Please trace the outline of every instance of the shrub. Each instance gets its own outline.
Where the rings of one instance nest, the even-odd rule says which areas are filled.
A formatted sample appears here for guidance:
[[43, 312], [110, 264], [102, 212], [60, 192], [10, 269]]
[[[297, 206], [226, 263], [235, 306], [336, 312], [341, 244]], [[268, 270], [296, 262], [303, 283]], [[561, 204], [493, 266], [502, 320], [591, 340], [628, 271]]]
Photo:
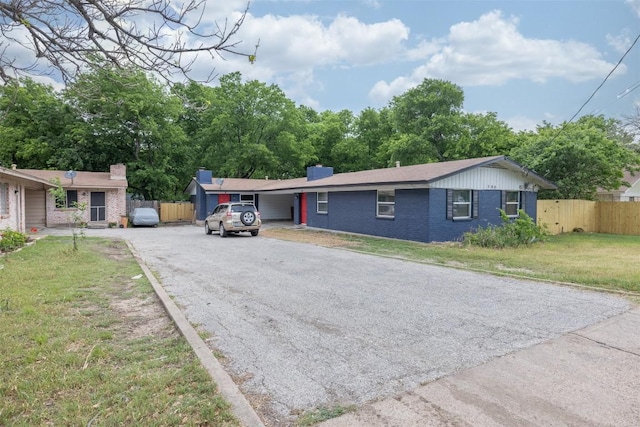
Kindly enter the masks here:
[[28, 238], [26, 234], [7, 228], [0, 231], [0, 251], [5, 252], [9, 252], [24, 246], [26, 243]]
[[508, 217], [504, 211], [500, 209], [500, 214], [503, 224], [500, 226], [490, 225], [486, 227], [479, 227], [474, 231], [468, 232], [463, 235], [463, 243], [475, 246], [497, 248], [514, 247], [531, 244], [535, 242], [544, 240], [548, 234], [547, 230], [543, 226], [539, 226], [522, 210], [518, 210], [518, 217], [514, 219]]

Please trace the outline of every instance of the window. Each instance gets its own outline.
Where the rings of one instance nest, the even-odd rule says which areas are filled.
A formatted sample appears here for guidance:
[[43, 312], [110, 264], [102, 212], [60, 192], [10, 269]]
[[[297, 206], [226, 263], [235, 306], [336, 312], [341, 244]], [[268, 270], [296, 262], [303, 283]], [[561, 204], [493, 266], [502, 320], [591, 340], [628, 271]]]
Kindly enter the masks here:
[[453, 190], [453, 219], [462, 218], [471, 218], [471, 190]]
[[470, 190], [459, 190], [447, 189], [447, 207], [446, 218], [452, 220], [477, 218], [478, 216], [479, 205], [478, 200], [478, 191]]
[[67, 190], [65, 194], [65, 199], [60, 198], [56, 198], [56, 208], [72, 208], [76, 207], [78, 200], [77, 190]]
[[503, 209], [508, 217], [518, 217], [518, 212], [521, 207], [520, 200], [520, 191], [503, 191]]
[[7, 183], [0, 183], [0, 215], [8, 215], [9, 213], [9, 184]]
[[245, 202], [254, 203], [255, 201], [254, 194], [241, 194], [240, 196], [240, 200], [241, 202]]
[[378, 190], [377, 195], [377, 210], [376, 215], [379, 217], [388, 217], [393, 218], [395, 214], [395, 190]]
[[326, 192], [318, 192], [317, 195], [317, 213], [328, 213], [328, 193]]
[[75, 207], [77, 206], [78, 198], [77, 190], [67, 190], [66, 195], [66, 207], [69, 208]]

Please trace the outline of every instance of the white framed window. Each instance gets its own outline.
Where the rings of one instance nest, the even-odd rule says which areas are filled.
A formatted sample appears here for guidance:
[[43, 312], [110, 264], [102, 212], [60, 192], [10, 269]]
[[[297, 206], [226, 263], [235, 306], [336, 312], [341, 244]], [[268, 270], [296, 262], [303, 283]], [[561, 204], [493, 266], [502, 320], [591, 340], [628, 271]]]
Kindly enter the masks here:
[[376, 216], [381, 217], [393, 218], [395, 215], [395, 190], [377, 190], [377, 205]]
[[8, 215], [9, 213], [9, 184], [7, 183], [0, 183], [0, 215]]
[[503, 191], [503, 209], [508, 217], [518, 217], [518, 212], [521, 207], [520, 198], [520, 191]]
[[472, 217], [472, 212], [471, 208], [472, 204], [472, 190], [453, 190], [453, 219], [464, 219]]
[[242, 202], [246, 202], [253, 203], [255, 206], [255, 195], [253, 194], [240, 194], [240, 201]]
[[318, 192], [317, 195], [317, 213], [324, 213], [324, 214], [328, 213], [328, 192]]

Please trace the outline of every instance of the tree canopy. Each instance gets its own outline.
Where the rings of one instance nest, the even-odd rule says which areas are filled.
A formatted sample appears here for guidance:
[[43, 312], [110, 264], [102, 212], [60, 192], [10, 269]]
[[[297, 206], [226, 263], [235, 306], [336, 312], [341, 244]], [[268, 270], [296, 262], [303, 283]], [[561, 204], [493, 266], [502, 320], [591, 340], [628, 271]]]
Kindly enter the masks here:
[[540, 197], [594, 199], [597, 187], [612, 189], [620, 186], [623, 171], [639, 165], [636, 138], [622, 122], [598, 116], [585, 116], [575, 122], [555, 126], [545, 123], [535, 130], [515, 133], [493, 113], [466, 113], [462, 107], [464, 96], [461, 89], [450, 82], [428, 79], [379, 110], [368, 108], [357, 114], [350, 111], [317, 111], [305, 106], [296, 106], [277, 85], [270, 85], [254, 80], [244, 81], [239, 72], [222, 76], [216, 88], [193, 82], [168, 86], [138, 69], [105, 65], [81, 74], [62, 93], [28, 79], [14, 80], [0, 87], [0, 164], [7, 167], [15, 163], [21, 168], [105, 171], [114, 163], [126, 163], [131, 192], [149, 199], [177, 200], [193, 174], [200, 166], [210, 169], [219, 177], [284, 179], [304, 176], [306, 167], [319, 163], [333, 167], [336, 173], [394, 166], [396, 161], [404, 165], [498, 155], [506, 155], [559, 185], [558, 191], [540, 193]]
[[639, 160], [638, 155], [628, 148], [625, 142], [627, 138], [621, 138], [624, 134], [620, 129], [620, 124], [613, 119], [606, 119], [602, 116], [584, 116], [574, 123], [564, 123], [557, 127], [548, 124], [538, 127], [537, 132], [528, 132], [519, 134], [519, 143], [511, 152], [511, 157], [558, 185], [558, 190], [548, 190], [541, 192], [540, 198], [577, 199], [595, 200], [598, 187], [608, 190], [619, 188], [623, 183], [623, 170], [636, 168]]

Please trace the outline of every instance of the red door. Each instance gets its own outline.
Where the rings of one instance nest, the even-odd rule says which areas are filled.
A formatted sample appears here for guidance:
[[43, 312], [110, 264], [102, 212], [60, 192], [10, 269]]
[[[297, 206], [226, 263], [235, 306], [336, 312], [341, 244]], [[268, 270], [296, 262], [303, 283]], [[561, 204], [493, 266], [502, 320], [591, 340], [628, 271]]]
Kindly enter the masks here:
[[301, 193], [300, 198], [300, 210], [301, 214], [300, 221], [301, 224], [306, 224], [307, 220], [307, 194], [305, 193]]
[[230, 194], [219, 194], [218, 197], [218, 204], [230, 202]]

